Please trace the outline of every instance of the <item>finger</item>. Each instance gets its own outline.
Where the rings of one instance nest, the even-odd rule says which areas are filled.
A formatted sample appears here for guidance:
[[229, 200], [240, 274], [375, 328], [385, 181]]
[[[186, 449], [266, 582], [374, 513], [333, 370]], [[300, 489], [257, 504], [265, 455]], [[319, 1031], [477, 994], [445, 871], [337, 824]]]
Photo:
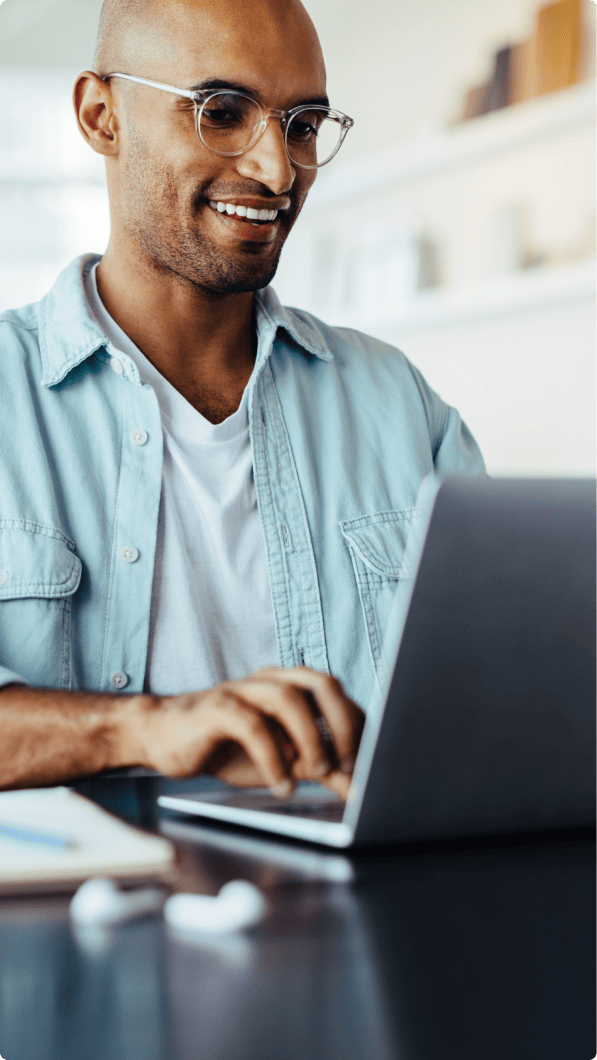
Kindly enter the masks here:
[[338, 795], [346, 802], [351, 784], [351, 777], [341, 771], [335, 770], [321, 780], [321, 784], [325, 786]]
[[247, 681], [239, 681], [234, 684], [243, 698], [271, 718], [274, 725], [280, 725], [293, 743], [297, 755], [292, 771], [295, 778], [310, 778], [319, 780], [323, 776], [330, 772], [333, 767], [324, 738], [317, 723], [316, 710], [310, 700], [309, 694], [288, 683], [271, 680], [253, 678]]
[[268, 668], [257, 673], [260, 678], [267, 675], [280, 682], [290, 682], [310, 692], [329, 730], [337, 757], [343, 772], [351, 773], [353, 768], [364, 724], [365, 716], [362, 710], [350, 699], [346, 696], [340, 683], [333, 676], [302, 667], [287, 669]]
[[224, 740], [232, 739], [240, 745], [254, 764], [264, 781], [276, 796], [282, 798], [288, 796], [293, 789], [294, 784], [289, 774], [289, 766], [282, 748], [279, 744], [265, 717], [241, 696], [222, 689], [213, 704], [203, 706], [213, 713], [213, 719], [206, 719], [208, 723], [212, 720], [217, 727], [214, 736], [214, 745]]

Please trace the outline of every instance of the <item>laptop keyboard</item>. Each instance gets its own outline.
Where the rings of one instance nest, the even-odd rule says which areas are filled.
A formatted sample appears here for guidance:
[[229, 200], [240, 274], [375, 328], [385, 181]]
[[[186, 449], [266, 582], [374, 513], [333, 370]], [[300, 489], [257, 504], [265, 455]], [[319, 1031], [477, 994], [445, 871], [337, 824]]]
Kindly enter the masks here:
[[296, 803], [289, 805], [282, 804], [277, 800], [273, 800], [266, 805], [268, 806], [258, 807], [266, 812], [280, 814], [287, 816], [315, 819], [332, 823], [341, 823], [344, 815], [345, 804], [330, 804]]
[[267, 792], [251, 792], [246, 790], [241, 793], [223, 794], [221, 793], [197, 796], [202, 802], [211, 802], [232, 807], [287, 816], [315, 819], [332, 823], [341, 823], [344, 815], [345, 805], [342, 800], [333, 796], [309, 798], [299, 792], [293, 797], [283, 800], [277, 799]]

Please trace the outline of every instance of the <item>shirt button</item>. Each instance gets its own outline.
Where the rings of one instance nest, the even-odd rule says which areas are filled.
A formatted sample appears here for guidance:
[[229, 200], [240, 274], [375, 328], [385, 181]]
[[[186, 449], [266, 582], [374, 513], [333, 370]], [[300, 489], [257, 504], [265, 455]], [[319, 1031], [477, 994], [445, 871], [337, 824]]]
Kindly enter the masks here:
[[119, 359], [115, 358], [110, 358], [110, 364], [114, 372], [119, 375], [123, 375], [124, 369], [122, 362]]
[[143, 429], [139, 428], [132, 431], [130, 435], [130, 439], [134, 445], [141, 446], [145, 444], [148, 437], [147, 432]]
[[118, 671], [113, 673], [109, 679], [111, 686], [118, 689], [124, 688], [127, 685], [129, 680], [128, 675], [122, 671]]
[[4, 585], [8, 582], [9, 578], [9, 572], [4, 568], [0, 566], [0, 586]]
[[135, 547], [131, 546], [127, 546], [122, 549], [121, 553], [122, 557], [126, 562], [130, 563], [134, 563], [138, 559], [139, 555], [139, 551]]

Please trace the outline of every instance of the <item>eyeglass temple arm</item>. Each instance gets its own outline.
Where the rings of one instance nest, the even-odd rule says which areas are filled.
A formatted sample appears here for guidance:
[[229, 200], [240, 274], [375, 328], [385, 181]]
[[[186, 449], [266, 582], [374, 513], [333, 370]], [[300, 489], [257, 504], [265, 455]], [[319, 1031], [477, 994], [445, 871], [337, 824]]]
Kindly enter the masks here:
[[[213, 91], [208, 89], [191, 91], [177, 88], [140, 77], [115, 72], [105, 76], [102, 80], [107, 81], [113, 78], [120, 78], [163, 90], [179, 96], [183, 96], [190, 99], [194, 102], [199, 102], [200, 98], [207, 96]], [[327, 109], [338, 117], [346, 133], [354, 124], [354, 120], [348, 116], [332, 108], [322, 107], [315, 105], [314, 109]], [[268, 113], [272, 115], [291, 117], [294, 111], [303, 110], [303, 104], [289, 111], [272, 110]]]
[[114, 78], [126, 79], [138, 83], [166, 91], [176, 95], [183, 96], [195, 101], [198, 96], [205, 94], [197, 91], [185, 90], [136, 76], [119, 73], [112, 73], [107, 75], [102, 79], [106, 82]]

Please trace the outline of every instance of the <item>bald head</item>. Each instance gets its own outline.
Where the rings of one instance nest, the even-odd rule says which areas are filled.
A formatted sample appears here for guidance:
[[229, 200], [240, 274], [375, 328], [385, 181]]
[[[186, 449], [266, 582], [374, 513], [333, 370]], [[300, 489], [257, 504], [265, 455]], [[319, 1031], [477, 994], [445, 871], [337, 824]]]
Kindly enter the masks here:
[[275, 62], [277, 50], [293, 41], [297, 47], [306, 47], [317, 55], [324, 68], [315, 27], [300, 0], [103, 0], [93, 69], [102, 77], [112, 72], [133, 72], [140, 76], [154, 77], [166, 67], [175, 68], [190, 32], [195, 38], [195, 46], [203, 44], [206, 52], [214, 41], [230, 37], [232, 31], [239, 40], [254, 40], [266, 33], [271, 62]]
[[93, 69], [102, 77], [111, 72], [125, 70], [131, 64], [151, 62], [152, 57], [160, 53], [173, 58], [173, 40], [165, 22], [158, 16], [160, 4], [153, 0], [104, 0], [101, 10]]
[[[301, 0], [104, 0], [93, 72], [81, 74], [74, 92], [80, 129], [92, 147], [106, 157], [112, 226], [109, 254], [141, 258], [163, 276], [167, 273], [216, 293], [247, 292], [265, 287], [273, 278], [283, 244], [316, 177], [316, 169], [292, 165], [286, 146], [285, 132], [278, 118], [271, 119], [252, 146], [238, 155], [211, 150], [196, 133], [197, 106], [186, 97], [125, 79], [104, 80], [105, 75], [119, 73], [183, 89], [215, 84], [246, 93], [265, 110], [288, 112], [301, 104], [327, 101], [325, 68], [317, 34]], [[278, 213], [271, 226], [262, 228], [219, 213], [219, 204], [234, 202], [252, 209], [272, 208]]]

